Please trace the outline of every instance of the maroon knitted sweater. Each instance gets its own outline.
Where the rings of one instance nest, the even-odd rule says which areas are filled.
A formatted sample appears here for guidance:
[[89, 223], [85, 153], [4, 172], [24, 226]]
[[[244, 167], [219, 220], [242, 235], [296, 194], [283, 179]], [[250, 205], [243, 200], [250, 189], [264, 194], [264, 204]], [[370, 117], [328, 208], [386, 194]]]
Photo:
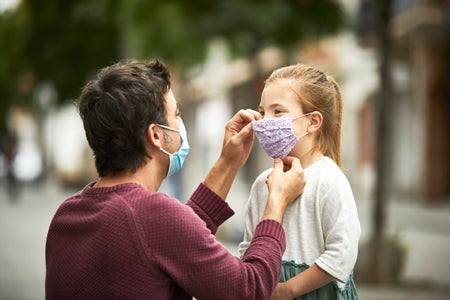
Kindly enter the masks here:
[[46, 299], [191, 299], [193, 295], [197, 299], [268, 299], [279, 280], [282, 255], [285, 249], [285, 236], [281, 224], [271, 220], [262, 221], [256, 229], [252, 243], [242, 259], [235, 257], [215, 239], [214, 235], [219, 225], [234, 214], [231, 208], [219, 197], [204, 185], [200, 185], [185, 205], [162, 193], [152, 193], [137, 184], [130, 183], [104, 188], [94, 188], [92, 182], [78, 193], [65, 200], [57, 211], [50, 225], [46, 247]]

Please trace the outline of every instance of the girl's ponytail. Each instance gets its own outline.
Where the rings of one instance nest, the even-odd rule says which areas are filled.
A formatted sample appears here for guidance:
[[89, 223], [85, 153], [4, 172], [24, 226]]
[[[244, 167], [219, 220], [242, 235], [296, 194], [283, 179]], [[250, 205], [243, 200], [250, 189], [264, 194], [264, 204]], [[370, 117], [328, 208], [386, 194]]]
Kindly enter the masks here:
[[340, 88], [336, 81], [332, 78], [328, 77], [328, 80], [332, 83], [335, 93], [335, 116], [336, 116], [333, 136], [335, 137], [331, 139], [334, 142], [330, 146], [330, 156], [342, 170], [343, 166], [341, 156], [341, 137], [342, 117], [343, 107], [342, 100], [342, 96]]

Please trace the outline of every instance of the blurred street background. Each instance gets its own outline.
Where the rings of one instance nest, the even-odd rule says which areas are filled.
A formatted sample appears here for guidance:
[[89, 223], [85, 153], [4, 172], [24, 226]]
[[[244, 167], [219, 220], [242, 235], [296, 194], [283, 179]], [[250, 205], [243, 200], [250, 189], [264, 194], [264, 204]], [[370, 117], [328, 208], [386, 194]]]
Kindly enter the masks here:
[[[450, 0], [231, 0], [227, 1], [137, 0], [0, 0], [0, 299], [44, 299], [45, 261], [45, 239], [52, 216], [61, 202], [96, 177], [92, 154], [87, 144], [81, 122], [74, 104], [84, 84], [101, 68], [123, 59], [159, 59], [169, 65], [172, 72], [173, 90], [187, 128], [191, 150], [182, 171], [165, 181], [162, 190], [184, 202], [207, 173], [220, 152], [225, 123], [238, 109], [257, 109], [264, 81], [276, 67], [300, 62], [319, 68], [336, 78], [342, 89], [344, 109], [342, 156], [346, 174], [354, 191], [363, 231], [354, 275], [361, 299], [450, 299]], [[243, 233], [245, 205], [253, 179], [272, 164], [256, 142], [251, 156], [237, 177], [228, 199], [236, 214], [221, 227], [216, 236], [235, 255]]]

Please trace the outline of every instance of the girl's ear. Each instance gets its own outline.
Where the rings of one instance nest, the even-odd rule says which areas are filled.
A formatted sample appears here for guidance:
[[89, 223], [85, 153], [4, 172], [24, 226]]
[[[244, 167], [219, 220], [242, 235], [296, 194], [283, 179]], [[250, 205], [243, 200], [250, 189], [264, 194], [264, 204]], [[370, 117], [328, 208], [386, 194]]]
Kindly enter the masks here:
[[162, 146], [163, 132], [160, 127], [155, 124], [150, 124], [147, 129], [146, 134], [147, 139], [149, 142], [150, 146], [152, 146], [159, 149]]
[[317, 131], [321, 126], [323, 121], [323, 117], [321, 113], [317, 111], [313, 111], [310, 117], [310, 123], [308, 127], [308, 132], [311, 133]]

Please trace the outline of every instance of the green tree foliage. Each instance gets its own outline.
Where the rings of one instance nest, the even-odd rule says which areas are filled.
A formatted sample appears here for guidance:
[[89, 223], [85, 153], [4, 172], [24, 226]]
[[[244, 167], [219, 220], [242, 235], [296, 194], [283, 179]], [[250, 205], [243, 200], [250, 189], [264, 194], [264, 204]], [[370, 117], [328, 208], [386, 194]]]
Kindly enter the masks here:
[[7, 109], [11, 103], [16, 102], [30, 103], [32, 91], [18, 87], [17, 82], [19, 78], [24, 78], [23, 74], [33, 74], [25, 78], [32, 81], [27, 85], [46, 80], [51, 81], [56, 88], [59, 101], [66, 101], [77, 96], [88, 75], [99, 68], [116, 60], [118, 56], [118, 28], [116, 16], [118, 9], [118, 1], [63, 0], [23, 0], [15, 11], [7, 11], [0, 16], [0, 72], [0, 96], [1, 100], [0, 115], [3, 121]]
[[28, 22], [29, 33], [25, 51], [25, 55], [33, 71], [39, 79], [48, 79], [53, 81], [62, 99], [76, 96], [86, 77], [88, 72], [92, 72], [101, 66], [108, 64], [117, 59], [118, 53], [118, 39], [115, 15], [117, 8], [117, 1], [64, 0], [66, 1], [26, 1], [26, 10], [21, 11]]
[[225, 39], [229, 44], [234, 55], [248, 57], [262, 47], [269, 45], [276, 45], [284, 49], [288, 50], [307, 37], [318, 37], [335, 32], [344, 24], [345, 17], [338, 2], [334, 0], [225, 0], [218, 1], [202, 0], [185, 1], [181, 0], [154, 1], [138, 0], [130, 0], [128, 6], [128, 17], [132, 20], [128, 29], [132, 37], [129, 43], [134, 45], [135, 55], [141, 57], [152, 56], [163, 57], [167, 60], [186, 65], [201, 61], [204, 57], [208, 42], [213, 38], [220, 37]]
[[30, 95], [23, 95], [23, 90], [17, 88], [17, 80], [25, 74], [31, 74], [35, 82], [46, 80], [53, 82], [58, 94], [59, 101], [66, 101], [77, 96], [83, 83], [98, 69], [125, 57], [146, 58], [158, 58], [175, 66], [186, 67], [200, 62], [204, 59], [208, 43], [211, 39], [219, 37], [227, 41], [234, 55], [249, 57], [260, 48], [267, 45], [276, 45], [287, 50], [296, 45], [306, 37], [319, 37], [325, 34], [335, 32], [343, 22], [344, 17], [337, 0], [192, 0], [188, 1], [182, 0], [22, 0], [17, 9], [0, 14], [0, 118], [4, 120], [5, 111], [12, 102], [30, 99]]

